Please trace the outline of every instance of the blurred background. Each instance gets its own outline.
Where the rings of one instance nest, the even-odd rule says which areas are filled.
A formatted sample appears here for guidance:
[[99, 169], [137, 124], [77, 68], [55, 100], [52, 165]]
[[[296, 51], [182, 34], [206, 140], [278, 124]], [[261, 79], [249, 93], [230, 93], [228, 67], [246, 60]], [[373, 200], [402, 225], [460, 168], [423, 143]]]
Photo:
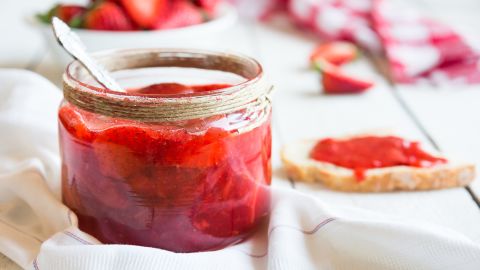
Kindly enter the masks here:
[[[321, 35], [310, 29], [294, 27], [292, 16], [284, 11], [274, 12], [282, 8], [288, 0], [231, 0], [227, 1], [217, 0], [184, 0], [172, 2], [187, 2], [198, 11], [192, 12], [181, 12], [167, 22], [159, 23], [152, 27], [140, 26], [141, 23], [148, 24], [148, 20], [141, 22], [142, 17], [148, 17], [150, 5], [164, 5], [168, 1], [132, 0], [123, 2], [140, 2], [136, 16], [134, 6], [129, 12], [122, 1], [106, 1], [118, 6], [126, 16], [132, 31], [122, 34], [114, 32], [87, 33], [92, 31], [82, 30], [80, 35], [91, 51], [119, 47], [197, 47], [212, 49], [231, 50], [256, 56], [255, 34], [264, 33], [258, 28], [266, 28], [276, 35], [288, 35], [308, 43], [312, 47], [321, 40]], [[34, 1], [20, 0], [2, 0], [2, 7], [0, 11], [0, 32], [1, 36], [0, 67], [26, 68], [37, 72], [58, 83], [60, 74], [69, 59], [60, 53], [52, 38], [49, 27], [36, 18], [38, 14], [46, 15], [55, 5], [78, 5], [90, 9], [82, 11], [83, 15], [90, 13], [93, 6], [98, 6], [103, 1], [75, 0], [38, 0]], [[480, 26], [478, 15], [480, 11], [480, 1], [472, 0], [443, 1], [437, 0], [406, 0], [397, 2], [406, 3], [418, 11], [447, 24], [460, 32], [474, 44], [480, 44], [474, 34]], [[358, 7], [372, 1], [356, 0], [342, 1]], [[116, 16], [112, 15], [117, 24], [122, 24]], [[306, 0], [303, 2], [332, 2], [324, 1]], [[156, 15], [165, 18], [169, 15], [159, 13]], [[68, 17], [68, 11], [58, 11]], [[135, 22], [135, 16], [140, 17], [140, 22]], [[101, 21], [95, 27], [103, 27]], [[332, 11], [331, 16], [335, 19], [336, 14]], [[277, 64], [282, 64], [280, 57]], [[85, 26], [85, 20], [81, 25]], [[142, 8], [146, 10], [143, 14]]]

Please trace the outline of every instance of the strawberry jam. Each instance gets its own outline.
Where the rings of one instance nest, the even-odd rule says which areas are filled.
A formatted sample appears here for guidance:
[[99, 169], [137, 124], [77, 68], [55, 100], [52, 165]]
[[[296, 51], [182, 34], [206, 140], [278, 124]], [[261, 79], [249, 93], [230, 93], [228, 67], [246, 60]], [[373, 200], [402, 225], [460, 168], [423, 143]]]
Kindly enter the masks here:
[[217, 90], [225, 88], [232, 86], [228, 84], [217, 84], [195, 85], [188, 85], [176, 83], [159, 83], [157, 84], [153, 84], [142, 88], [136, 89], [131, 89], [127, 92], [134, 94], [153, 95], [161, 94], [164, 95], [187, 94], [197, 93], [200, 92]]
[[366, 136], [364, 137], [357, 137], [345, 140], [340, 140], [328, 138], [319, 141], [310, 152], [310, 157], [316, 160], [329, 163], [354, 170], [356, 178], [360, 181], [365, 178], [365, 173], [367, 169], [380, 168], [396, 166], [430, 167], [438, 164], [447, 163], [446, 159], [433, 156], [421, 149], [418, 142], [411, 142], [395, 136]]
[[[243, 240], [269, 212], [269, 186], [271, 179], [271, 138], [269, 112], [265, 121], [253, 128], [241, 131], [237, 127], [249, 122], [251, 115], [243, 111], [184, 121], [151, 123], [107, 116], [84, 110], [68, 102], [64, 102], [59, 109], [60, 140], [62, 159], [62, 184], [63, 202], [78, 215], [80, 229], [96, 237], [104, 243], [129, 244], [161, 248], [177, 252], [192, 252], [218, 249]], [[230, 86], [225, 84], [205, 85], [187, 85], [172, 83], [163, 83], [128, 91], [129, 94], [153, 95], [158, 94], [171, 95], [186, 94], [215, 90]]]

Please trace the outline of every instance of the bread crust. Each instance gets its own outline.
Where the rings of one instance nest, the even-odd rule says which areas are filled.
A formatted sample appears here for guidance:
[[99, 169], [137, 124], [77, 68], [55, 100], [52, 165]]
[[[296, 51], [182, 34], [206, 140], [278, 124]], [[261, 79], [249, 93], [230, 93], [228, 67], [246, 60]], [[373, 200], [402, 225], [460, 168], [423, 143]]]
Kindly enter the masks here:
[[[450, 163], [439, 165], [429, 168], [420, 168], [408, 166], [399, 166], [366, 170], [365, 178], [360, 181], [356, 179], [353, 170], [343, 167], [336, 166], [329, 163], [317, 161], [309, 158], [309, 148], [311, 150], [315, 141], [309, 140], [286, 146], [282, 149], [281, 156], [285, 171], [289, 178], [296, 181], [313, 182], [319, 182], [327, 187], [335, 190], [351, 192], [386, 192], [400, 190], [425, 190], [440, 189], [464, 186], [468, 185], [475, 177], [475, 167], [473, 164], [465, 163], [454, 164]], [[292, 151], [301, 151], [304, 153], [298, 153], [292, 154]]]

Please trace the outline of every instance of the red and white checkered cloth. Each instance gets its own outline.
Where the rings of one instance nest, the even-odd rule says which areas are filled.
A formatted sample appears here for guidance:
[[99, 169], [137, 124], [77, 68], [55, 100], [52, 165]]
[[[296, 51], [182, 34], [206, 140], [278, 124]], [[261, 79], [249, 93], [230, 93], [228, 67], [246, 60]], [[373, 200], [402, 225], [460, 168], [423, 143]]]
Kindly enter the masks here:
[[[268, 3], [263, 10], [257, 9], [257, 14], [263, 15], [269, 13], [274, 7], [286, 2], [288, 11], [292, 18], [300, 25], [313, 30], [326, 40], [346, 40], [351, 41], [375, 53], [385, 52], [390, 68], [391, 76], [395, 82], [404, 83], [410, 83], [425, 79], [438, 83], [449, 82], [472, 83], [480, 83], [479, 54], [472, 49], [462, 37], [449, 27], [436, 21], [428, 19], [406, 6], [399, 6], [399, 1], [370, 0], [261, 0]], [[235, 0], [239, 2], [248, 2], [249, 0]], [[257, 1], [250, 0], [251, 4]]]
[[480, 70], [478, 65], [479, 55], [454, 31], [450, 27], [422, 16], [413, 10], [405, 8], [399, 8], [387, 1], [381, 0], [374, 0], [371, 12], [371, 19], [373, 28], [380, 38], [390, 65], [390, 69], [393, 79], [398, 82], [411, 82], [420, 77], [429, 78], [439, 83], [445, 80], [452, 80], [467, 83], [480, 82]]

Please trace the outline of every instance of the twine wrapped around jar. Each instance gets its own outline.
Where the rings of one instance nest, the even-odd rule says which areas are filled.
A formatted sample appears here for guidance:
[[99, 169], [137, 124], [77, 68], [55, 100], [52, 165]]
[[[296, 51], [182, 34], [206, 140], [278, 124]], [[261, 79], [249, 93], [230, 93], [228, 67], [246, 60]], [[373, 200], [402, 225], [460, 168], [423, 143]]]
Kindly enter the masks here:
[[[161, 95], [140, 95], [115, 92], [85, 84], [81, 78], [90, 76], [85, 69], [79, 62], [75, 61], [67, 68], [67, 72], [64, 74], [63, 87], [64, 96], [67, 101], [82, 109], [99, 114], [117, 118], [123, 118], [146, 122], [170, 122], [203, 118], [223, 114], [227, 114], [241, 110], [270, 112], [271, 104], [270, 97], [273, 87], [265, 81], [261, 66], [254, 60], [250, 58], [233, 54], [204, 51], [199, 50], [139, 49], [108, 52], [96, 55], [97, 60], [111, 71], [129, 69], [151, 67], [183, 67], [216, 70], [234, 73], [247, 79], [245, 82], [223, 89], [191, 94], [181, 94], [173, 96]], [[257, 124], [261, 123], [264, 119], [258, 119]], [[259, 118], [264, 115], [269, 113], [261, 113]]]

